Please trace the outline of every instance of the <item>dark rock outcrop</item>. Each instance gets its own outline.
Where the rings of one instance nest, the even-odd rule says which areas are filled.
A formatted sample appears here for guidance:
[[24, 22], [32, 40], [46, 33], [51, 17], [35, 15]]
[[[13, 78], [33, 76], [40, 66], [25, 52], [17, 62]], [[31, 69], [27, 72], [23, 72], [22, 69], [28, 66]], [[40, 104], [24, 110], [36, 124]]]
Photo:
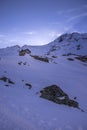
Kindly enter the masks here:
[[61, 56], [69, 56], [74, 54], [71, 53], [66, 53], [68, 54], [64, 54]]
[[74, 60], [73, 58], [67, 58], [67, 60], [71, 61], [75, 61]]
[[78, 102], [75, 101], [70, 99], [68, 95], [64, 92], [63, 91], [59, 86], [55, 85], [51, 85], [51, 86], [46, 87], [42, 90], [40, 91], [41, 95], [41, 96], [39, 97], [44, 98], [48, 100], [52, 101], [58, 104], [63, 104], [77, 108], [79, 108], [79, 106]]
[[81, 45], [80, 44], [76, 46], [78, 51], [79, 50], [81, 49]]
[[87, 55], [83, 56], [79, 56], [75, 57], [78, 61], [79, 60], [83, 62], [87, 62]]
[[29, 55], [32, 57], [37, 60], [38, 60], [49, 63], [49, 61], [48, 57], [44, 57], [36, 55]]
[[23, 64], [22, 63], [22, 61], [18, 62], [19, 65]]
[[28, 49], [24, 49], [23, 51], [23, 49], [19, 51], [19, 56], [23, 56], [27, 54], [30, 54], [32, 52]]
[[15, 83], [8, 78], [4, 76], [0, 78], [0, 80], [1, 80], [10, 84], [14, 84]]
[[25, 83], [26, 87], [27, 85], [29, 90], [30, 88], [31, 90], [32, 86], [30, 83]]
[[57, 58], [57, 56], [53, 55], [52, 58]]

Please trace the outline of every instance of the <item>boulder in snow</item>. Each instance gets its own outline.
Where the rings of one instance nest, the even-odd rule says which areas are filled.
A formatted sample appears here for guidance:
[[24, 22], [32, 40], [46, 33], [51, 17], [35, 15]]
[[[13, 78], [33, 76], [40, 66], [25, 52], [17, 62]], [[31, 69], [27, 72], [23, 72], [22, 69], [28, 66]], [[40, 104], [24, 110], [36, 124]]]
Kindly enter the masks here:
[[51, 86], [46, 87], [42, 90], [40, 91], [41, 95], [40, 97], [41, 97], [54, 102], [58, 104], [63, 104], [77, 108], [79, 108], [79, 106], [78, 102], [75, 101], [70, 99], [69, 97], [59, 86], [55, 85], [51, 85]]

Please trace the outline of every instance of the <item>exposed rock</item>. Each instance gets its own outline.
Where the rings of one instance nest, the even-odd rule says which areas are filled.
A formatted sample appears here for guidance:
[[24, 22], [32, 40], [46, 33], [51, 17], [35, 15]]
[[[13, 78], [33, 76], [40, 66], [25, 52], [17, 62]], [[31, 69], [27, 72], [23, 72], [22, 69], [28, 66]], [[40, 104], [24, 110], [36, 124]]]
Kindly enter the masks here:
[[8, 78], [4, 76], [0, 78], [0, 80], [1, 80], [10, 84], [14, 84], [15, 83]]
[[23, 56], [27, 54], [30, 54], [32, 52], [28, 49], [24, 49], [26, 50], [21, 49], [23, 50], [19, 51], [19, 56]]
[[8, 83], [13, 84], [15, 83], [9, 79], [8, 78]]
[[43, 61], [44, 62], [48, 62], [49, 64], [49, 60], [48, 57], [44, 57], [36, 55], [29, 55], [32, 57], [37, 60]]
[[27, 85], [29, 90], [30, 89], [32, 88], [32, 85], [28, 83], [25, 83], [26, 87]]
[[23, 64], [22, 63], [22, 61], [18, 62], [19, 65]]
[[82, 61], [83, 62], [87, 62], [87, 55], [83, 56], [74, 57], [77, 58], [75, 59]]
[[7, 73], [7, 71], [4, 71], [4, 73]]
[[81, 47], [80, 44], [76, 46], [78, 51], [79, 49], [80, 51]]
[[54, 61], [53, 63], [56, 64], [58, 63]]
[[87, 67], [87, 64], [82, 64], [86, 67]]
[[47, 99], [54, 102], [58, 104], [63, 104], [77, 108], [79, 108], [79, 106], [78, 102], [75, 101], [70, 99], [69, 97], [59, 86], [55, 85], [51, 85], [51, 86], [46, 87], [42, 90], [40, 91], [41, 95], [40, 97]]
[[61, 36], [59, 39], [59, 42], [62, 42], [63, 40], [63, 38]]
[[67, 60], [71, 61], [75, 61], [74, 60], [73, 58], [67, 58]]
[[53, 52], [59, 50], [61, 48], [58, 46], [52, 45], [48, 52], [47, 51], [47, 55], [49, 55]]
[[53, 45], [50, 50], [50, 52], [56, 51], [57, 47], [54, 45]]
[[53, 55], [52, 58], [56, 58], [58, 57]]
[[21, 81], [24, 82], [24, 80]]
[[26, 65], [27, 63], [28, 62], [24, 62], [23, 65]]
[[9, 87], [9, 85], [7, 84], [4, 86]]
[[66, 53], [68, 54], [64, 54], [61, 56], [69, 56], [74, 54], [71, 53]]
[[77, 98], [78, 97], [74, 97], [75, 101]]
[[[23, 62], [21, 61], [17, 63], [20, 65], [27, 65], [27, 62]], [[29, 65], [28, 64], [28, 66], [29, 66]]]

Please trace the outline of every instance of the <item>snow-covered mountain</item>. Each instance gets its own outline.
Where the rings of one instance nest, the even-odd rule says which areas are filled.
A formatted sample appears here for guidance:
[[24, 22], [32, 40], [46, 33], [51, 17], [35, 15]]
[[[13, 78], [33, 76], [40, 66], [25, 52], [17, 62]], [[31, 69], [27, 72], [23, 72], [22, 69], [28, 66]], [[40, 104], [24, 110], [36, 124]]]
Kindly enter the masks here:
[[0, 50], [0, 130], [45, 130], [70, 130], [68, 129], [77, 130], [87, 130], [87, 101], [86, 103], [87, 95], [87, 34], [73, 33], [71, 34], [64, 34], [62, 35], [52, 42], [46, 45], [40, 46], [28, 46], [26, 45], [22, 47], [17, 46], [9, 47]]

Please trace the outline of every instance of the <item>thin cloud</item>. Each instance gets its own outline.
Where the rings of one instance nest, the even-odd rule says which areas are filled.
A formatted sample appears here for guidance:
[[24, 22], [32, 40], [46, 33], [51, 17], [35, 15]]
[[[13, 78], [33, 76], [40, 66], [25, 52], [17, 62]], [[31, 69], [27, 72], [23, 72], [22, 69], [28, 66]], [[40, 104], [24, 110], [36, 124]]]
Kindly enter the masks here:
[[23, 34], [28, 35], [34, 35], [38, 33], [35, 31], [26, 31], [28, 32], [23, 32]]
[[[78, 26], [76, 26], [83, 18], [87, 18], [87, 5], [82, 5], [82, 7], [75, 8], [66, 10], [67, 11], [61, 11], [63, 17], [65, 17], [65, 21], [64, 26], [65, 24], [64, 31], [64, 32], [77, 31], [80, 29], [76, 28]], [[72, 14], [72, 15], [71, 16], [71, 14]]]
[[74, 9], [70, 9], [65, 12], [67, 13], [71, 13], [82, 9], [84, 8], [72, 8]]
[[83, 5], [82, 7], [75, 8], [66, 10], [65, 12], [67, 13], [71, 13], [76, 11], [80, 11], [87, 8], [87, 5]]
[[67, 20], [68, 23], [81, 17], [87, 16], [87, 13], [82, 13], [84, 14], [80, 14], [72, 17]]
[[49, 36], [53, 38], [56, 37], [60, 36], [62, 33], [60, 33], [53, 31], [54, 32], [50, 32], [49, 35]]
[[82, 7], [74, 8], [66, 10], [57, 11], [57, 14], [62, 15], [60, 14], [65, 14], [74, 13], [76, 11], [82, 11], [83, 9], [87, 9], [87, 5], [83, 5]]

